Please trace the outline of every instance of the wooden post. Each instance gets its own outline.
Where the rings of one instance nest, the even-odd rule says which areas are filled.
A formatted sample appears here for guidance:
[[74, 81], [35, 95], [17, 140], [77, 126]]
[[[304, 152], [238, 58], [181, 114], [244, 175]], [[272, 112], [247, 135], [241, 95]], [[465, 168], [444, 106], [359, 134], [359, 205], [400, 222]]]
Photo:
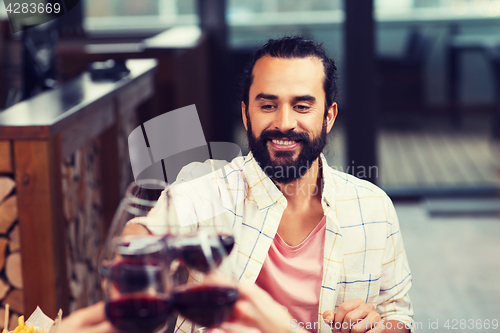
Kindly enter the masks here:
[[49, 317], [54, 318], [61, 307], [68, 314], [69, 292], [66, 266], [65, 227], [63, 216], [63, 209], [61, 179], [61, 135], [45, 140], [20, 140], [14, 142], [15, 162], [15, 173], [16, 177], [21, 237], [22, 265], [25, 305], [25, 313], [30, 314], [39, 305]]
[[101, 235], [106, 235], [120, 201], [120, 185], [119, 178], [115, 175], [120, 169], [119, 164], [117, 139], [118, 135], [117, 124], [115, 124], [102, 133], [100, 137], [101, 145], [101, 164], [102, 200], [102, 207], [103, 211], [104, 225], [101, 231]]
[[[346, 108], [345, 112], [347, 121], [347, 161], [353, 175], [376, 183], [377, 178], [376, 133], [376, 115], [377, 111], [376, 102], [375, 71], [376, 67], [375, 58], [375, 46], [373, 8], [373, 0], [345, 0], [344, 5], [346, 18], [344, 27], [345, 39], [345, 57], [346, 97]], [[363, 176], [362, 170], [366, 170]]]
[[13, 173], [12, 160], [11, 141], [7, 140], [0, 140], [0, 172], [3, 173]]

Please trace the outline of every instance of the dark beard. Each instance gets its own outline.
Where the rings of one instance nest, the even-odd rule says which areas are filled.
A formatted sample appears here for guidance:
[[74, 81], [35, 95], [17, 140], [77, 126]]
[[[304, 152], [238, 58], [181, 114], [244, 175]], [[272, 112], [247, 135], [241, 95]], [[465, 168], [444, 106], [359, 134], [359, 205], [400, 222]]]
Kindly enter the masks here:
[[[267, 176], [278, 183], [285, 184], [302, 177], [310, 168], [315, 160], [319, 157], [325, 146], [327, 141], [326, 120], [325, 118], [320, 135], [312, 140], [306, 133], [296, 132], [292, 130], [284, 133], [278, 130], [264, 130], [258, 139], [254, 136], [249, 118], [247, 116], [248, 125], [247, 136], [250, 150], [256, 160]], [[284, 138], [299, 142], [303, 146], [295, 161], [293, 158], [294, 151], [277, 151], [274, 153], [276, 157], [274, 161], [271, 158], [267, 144], [271, 139], [281, 139]]]

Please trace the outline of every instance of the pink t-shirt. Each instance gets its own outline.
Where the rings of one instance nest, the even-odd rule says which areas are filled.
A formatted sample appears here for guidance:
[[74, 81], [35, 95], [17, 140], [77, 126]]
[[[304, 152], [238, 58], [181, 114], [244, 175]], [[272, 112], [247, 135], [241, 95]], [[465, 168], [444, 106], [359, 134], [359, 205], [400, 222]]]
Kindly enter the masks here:
[[[308, 322], [313, 327], [320, 327], [313, 324], [318, 322], [318, 308], [323, 271], [323, 254], [326, 224], [326, 215], [302, 243], [296, 246], [288, 246], [277, 233], [269, 250], [268, 255], [257, 279], [256, 284], [265, 290], [279, 303], [287, 307], [290, 314], [298, 323], [302, 322], [306, 327]], [[314, 332], [318, 330], [308, 330]]]

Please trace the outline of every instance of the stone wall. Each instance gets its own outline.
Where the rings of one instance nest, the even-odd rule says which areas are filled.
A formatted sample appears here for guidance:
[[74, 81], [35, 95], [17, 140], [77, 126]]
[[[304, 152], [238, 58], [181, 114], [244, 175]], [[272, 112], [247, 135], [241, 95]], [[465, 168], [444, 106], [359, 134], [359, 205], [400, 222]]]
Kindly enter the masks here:
[[66, 227], [67, 239], [66, 246], [68, 274], [68, 279], [70, 286], [70, 311], [93, 304], [101, 299], [101, 293], [100, 278], [97, 271], [97, 259], [104, 237], [102, 230], [103, 226], [100, 169], [100, 142], [96, 140], [88, 143], [63, 161], [62, 170], [62, 181], [64, 216]]

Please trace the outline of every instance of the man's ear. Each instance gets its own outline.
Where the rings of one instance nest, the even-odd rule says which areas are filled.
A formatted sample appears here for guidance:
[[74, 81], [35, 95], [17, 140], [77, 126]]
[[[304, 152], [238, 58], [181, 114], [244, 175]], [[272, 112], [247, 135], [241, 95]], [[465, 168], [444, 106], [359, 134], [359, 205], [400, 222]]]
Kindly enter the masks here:
[[328, 108], [327, 117], [326, 115], [327, 127], [327, 132], [328, 134], [331, 130], [336, 119], [338, 112], [338, 106], [336, 102], [335, 102]]
[[246, 106], [244, 102], [242, 100], [241, 104], [242, 118], [245, 129], [248, 131], [247, 123]]

